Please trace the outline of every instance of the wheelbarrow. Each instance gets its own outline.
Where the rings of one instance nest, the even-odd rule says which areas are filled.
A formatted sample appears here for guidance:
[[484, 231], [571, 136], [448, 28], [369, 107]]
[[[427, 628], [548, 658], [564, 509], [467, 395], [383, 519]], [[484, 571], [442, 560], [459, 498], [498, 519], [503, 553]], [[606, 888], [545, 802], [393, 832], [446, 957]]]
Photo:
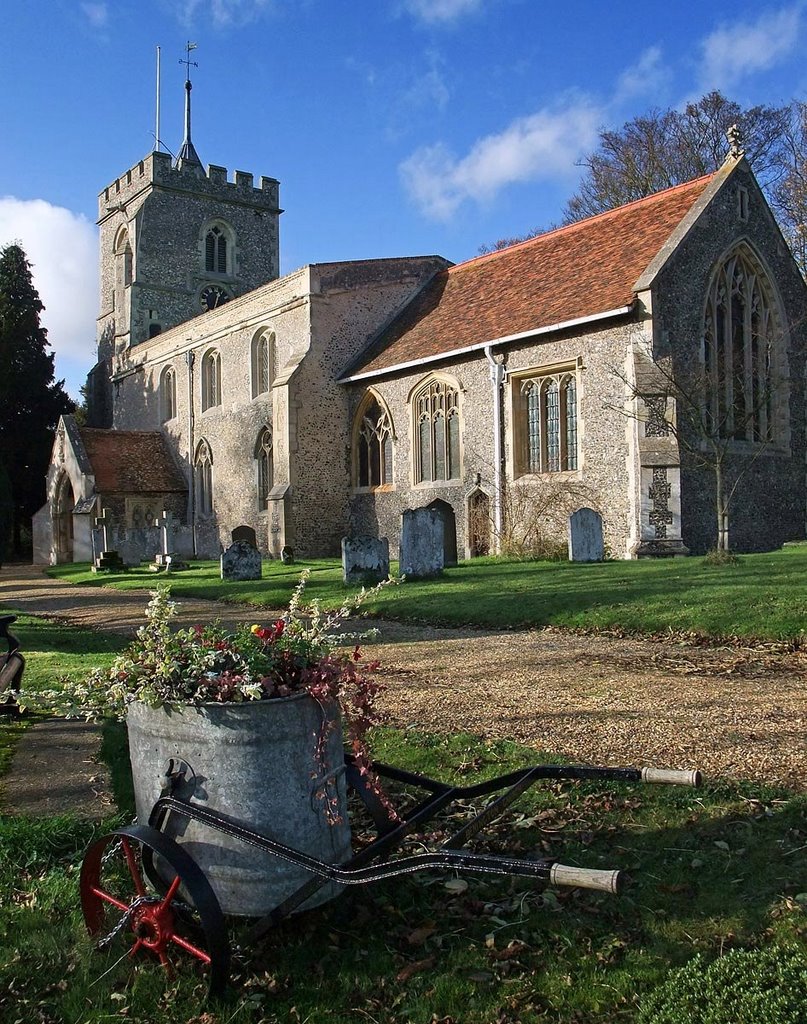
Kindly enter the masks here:
[[17, 638], [9, 632], [9, 628], [18, 618], [14, 615], [0, 616], [0, 640], [5, 641], [8, 649], [0, 655], [0, 713], [18, 713], [19, 709], [13, 692], [20, 689], [25, 666], [25, 659], [19, 651], [20, 644]]
[[[210, 996], [219, 996], [227, 985], [231, 956], [227, 919], [208, 876], [176, 838], [190, 822], [206, 831], [211, 843], [236, 840], [257, 858], [270, 857], [304, 868], [307, 880], [268, 913], [245, 914], [246, 942], [257, 941], [279, 922], [299, 909], [325, 886], [354, 886], [429, 870], [526, 877], [539, 886], [572, 886], [618, 894], [623, 884], [622, 872], [565, 865], [552, 858], [515, 857], [474, 851], [467, 844], [537, 782], [565, 780], [701, 785], [699, 771], [547, 765], [537, 765], [469, 785], [451, 785], [379, 762], [372, 764], [377, 777], [419, 794], [406, 811], [396, 811], [383, 802], [347, 753], [344, 766], [347, 785], [365, 807], [374, 839], [342, 863], [330, 863], [293, 848], [188, 797], [190, 766], [179, 757], [167, 764], [162, 792], [148, 815], [148, 823], [119, 828], [100, 838], [88, 849], [82, 865], [80, 884], [82, 908], [87, 928], [102, 949], [117, 941], [128, 945], [130, 957], [148, 954], [170, 971], [176, 958], [189, 957], [206, 971]], [[486, 805], [452, 834], [425, 852], [406, 854], [400, 850], [405, 840], [455, 803], [488, 797]]]

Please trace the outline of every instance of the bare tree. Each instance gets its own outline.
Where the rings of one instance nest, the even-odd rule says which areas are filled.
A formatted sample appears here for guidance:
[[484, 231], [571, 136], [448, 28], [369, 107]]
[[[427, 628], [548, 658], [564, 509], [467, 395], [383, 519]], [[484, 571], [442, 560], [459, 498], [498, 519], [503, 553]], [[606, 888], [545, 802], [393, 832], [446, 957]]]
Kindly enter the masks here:
[[783, 136], [781, 149], [782, 173], [771, 189], [771, 201], [779, 223], [797, 262], [803, 274], [807, 275], [807, 103], [797, 103], [793, 105], [794, 114], [791, 123]]
[[[601, 129], [598, 148], [581, 161], [584, 173], [577, 192], [570, 198], [564, 210], [563, 225], [583, 219], [715, 171], [723, 163], [727, 150], [726, 132], [736, 123], [742, 137], [746, 157], [761, 185], [803, 273], [807, 273], [807, 105], [796, 101], [779, 106], [756, 106], [745, 108], [714, 90], [682, 109], [653, 109], [624, 123], [620, 129]], [[494, 252], [552, 230], [555, 224], [480, 246], [479, 254]]]
[[502, 496], [502, 526], [498, 549], [509, 556], [535, 558], [552, 558], [565, 557], [567, 550], [567, 533], [569, 516], [583, 506], [596, 507], [592, 489], [581, 482], [549, 474], [544, 478], [518, 478], [507, 483]]
[[559, 225], [552, 224], [546, 227], [534, 227], [523, 234], [517, 236], [505, 237], [500, 238], [490, 245], [486, 244], [479, 245], [478, 254], [483, 255], [504, 249], [538, 236], [552, 230]]
[[707, 354], [704, 364], [684, 369], [674, 365], [670, 356], [653, 361], [648, 357], [638, 357], [631, 377], [621, 370], [613, 370], [625, 386], [629, 400], [623, 412], [643, 423], [646, 437], [662, 438], [671, 436], [677, 443], [683, 461], [710, 473], [714, 480], [713, 500], [718, 552], [729, 552], [732, 508], [742, 483], [775, 439], [776, 404], [786, 397], [788, 380], [773, 375], [769, 351], [760, 351], [760, 364], [768, 370], [754, 382], [743, 381], [740, 387], [730, 364]]
[[567, 203], [564, 220], [568, 223], [605, 211], [714, 171], [723, 163], [727, 150], [726, 133], [733, 124], [738, 125], [744, 142], [746, 156], [763, 188], [772, 196], [775, 188], [783, 179], [789, 164], [788, 139], [792, 132], [796, 111], [794, 103], [779, 107], [759, 106], [744, 109], [714, 90], [682, 110], [655, 110], [626, 122], [619, 130], [601, 130], [599, 148], [582, 161], [585, 172], [578, 191]]

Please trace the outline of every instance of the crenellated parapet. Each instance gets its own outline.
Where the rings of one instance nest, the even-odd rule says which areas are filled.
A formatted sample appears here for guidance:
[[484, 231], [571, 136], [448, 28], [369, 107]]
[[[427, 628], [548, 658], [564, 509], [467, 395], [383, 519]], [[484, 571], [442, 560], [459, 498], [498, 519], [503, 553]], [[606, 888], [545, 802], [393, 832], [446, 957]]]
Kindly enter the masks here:
[[115, 180], [99, 193], [98, 218], [99, 224], [129, 205], [140, 193], [150, 188], [160, 188], [176, 192], [183, 192], [215, 201], [229, 203], [245, 203], [254, 208], [258, 207], [272, 213], [279, 213], [279, 181], [273, 177], [260, 176], [258, 187], [254, 183], [254, 177], [251, 173], [235, 170], [233, 180], [229, 180], [227, 168], [211, 164], [206, 171], [200, 166], [186, 165], [176, 167], [170, 154], [154, 151]]

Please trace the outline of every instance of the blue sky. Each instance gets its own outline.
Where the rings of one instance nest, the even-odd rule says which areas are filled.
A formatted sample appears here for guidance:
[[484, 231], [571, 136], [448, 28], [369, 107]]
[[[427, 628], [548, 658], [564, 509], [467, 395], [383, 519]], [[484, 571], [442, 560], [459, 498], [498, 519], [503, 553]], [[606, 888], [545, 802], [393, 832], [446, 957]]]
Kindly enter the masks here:
[[557, 222], [580, 177], [579, 158], [594, 148], [599, 127], [616, 126], [654, 106], [678, 106], [714, 87], [744, 105], [807, 99], [806, 2], [612, 0], [605, 2], [529, 0], [28, 0], [6, 4], [0, 72], [0, 244], [20, 240], [32, 261], [59, 373], [74, 396], [93, 362], [97, 285], [96, 197], [100, 189], [154, 148], [155, 46], [162, 49], [162, 138], [173, 153], [181, 144], [184, 70], [179, 62], [187, 39], [194, 40], [193, 139], [202, 161], [276, 177], [281, 180], [281, 253], [283, 273], [316, 261], [433, 253], [458, 261], [474, 256], [481, 244]]

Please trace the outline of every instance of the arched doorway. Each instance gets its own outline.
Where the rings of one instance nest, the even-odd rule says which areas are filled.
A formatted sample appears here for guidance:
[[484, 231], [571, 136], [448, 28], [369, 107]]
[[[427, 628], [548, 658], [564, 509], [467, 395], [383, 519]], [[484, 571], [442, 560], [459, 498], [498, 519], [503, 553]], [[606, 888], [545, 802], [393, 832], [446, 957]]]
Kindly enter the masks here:
[[53, 535], [56, 563], [73, 562], [73, 511], [76, 503], [72, 484], [68, 475], [64, 472], [58, 481], [55, 493], [53, 512]]
[[476, 489], [467, 497], [467, 545], [468, 557], [472, 558], [490, 554], [491, 537], [490, 499], [487, 493], [480, 489]]

